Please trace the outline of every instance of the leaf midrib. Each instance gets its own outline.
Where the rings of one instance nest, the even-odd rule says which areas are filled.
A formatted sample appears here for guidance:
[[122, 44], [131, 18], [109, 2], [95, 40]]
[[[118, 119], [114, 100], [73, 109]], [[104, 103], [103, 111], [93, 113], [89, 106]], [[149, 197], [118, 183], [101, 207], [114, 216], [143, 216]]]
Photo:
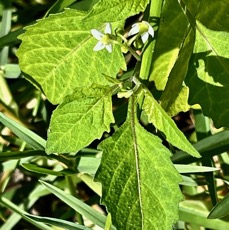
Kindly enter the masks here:
[[141, 218], [142, 222], [141, 223], [142, 229], [144, 229], [144, 224], [143, 220], [144, 218], [143, 213], [142, 196], [141, 185], [140, 174], [140, 170], [139, 155], [137, 139], [136, 130], [137, 122], [135, 122], [136, 116], [136, 111], [135, 98], [136, 97], [132, 96], [130, 102], [128, 103], [132, 103], [130, 105], [131, 109], [130, 114], [130, 119], [132, 134], [133, 140], [133, 144], [135, 156], [136, 168], [137, 181], [138, 189], [139, 204], [140, 208]]

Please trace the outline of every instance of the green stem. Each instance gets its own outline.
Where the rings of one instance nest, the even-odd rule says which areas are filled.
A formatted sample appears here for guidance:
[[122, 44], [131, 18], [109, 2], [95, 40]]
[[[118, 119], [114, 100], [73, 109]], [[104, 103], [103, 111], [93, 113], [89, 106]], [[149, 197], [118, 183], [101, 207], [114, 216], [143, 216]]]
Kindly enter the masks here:
[[[150, 42], [146, 47], [143, 53], [142, 58], [142, 63], [140, 71], [140, 78], [147, 81], [150, 77], [151, 68], [153, 56], [153, 52], [155, 45], [155, 38], [152, 42], [151, 40]], [[155, 19], [153, 18], [159, 19], [161, 15], [161, 11], [163, 0], [153, 0], [155, 1], [151, 1], [150, 6], [149, 12], [146, 13], [150, 15], [146, 15], [145, 17], [149, 16], [147, 17], [149, 18], [145, 19], [151, 23], [154, 22], [150, 20]], [[152, 27], [156, 30], [158, 29], [158, 25]]]
[[50, 154], [52, 155], [45, 155], [48, 157], [56, 160], [63, 163], [64, 164], [69, 168], [73, 167], [72, 166], [72, 165], [71, 161], [60, 155]]
[[134, 41], [139, 37], [139, 34], [136, 34], [136, 35], [132, 37], [132, 38], [128, 40], [127, 45], [130, 46], [131, 46]]
[[[132, 38], [129, 40], [126, 39], [122, 34], [118, 33], [117, 34], [124, 42], [124, 43], [131, 54], [135, 57], [137, 61], [140, 61], [141, 59], [141, 57], [135, 52], [133, 48], [131, 48], [131, 45], [138, 35], [136, 35]], [[121, 46], [122, 46], [124, 45], [120, 42], [115, 43], [118, 44]]]
[[141, 57], [133, 50], [135, 49], [132, 49], [129, 45], [128, 49], [133, 56], [134, 56], [137, 61], [141, 61]]
[[36, 97], [37, 101], [35, 107], [33, 109], [32, 113], [33, 117], [36, 117], [40, 106], [41, 100], [41, 93], [39, 90], [36, 95], [38, 95]]
[[26, 146], [26, 142], [24, 141], [23, 141], [20, 147], [19, 151], [24, 151], [24, 150]]

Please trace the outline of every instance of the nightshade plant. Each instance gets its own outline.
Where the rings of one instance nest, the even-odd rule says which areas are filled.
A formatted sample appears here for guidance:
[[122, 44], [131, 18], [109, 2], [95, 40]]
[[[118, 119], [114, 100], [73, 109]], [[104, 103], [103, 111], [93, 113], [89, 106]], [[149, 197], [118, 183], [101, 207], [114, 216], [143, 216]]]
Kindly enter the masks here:
[[[111, 215], [113, 225], [119, 230], [129, 229], [133, 230], [170, 229], [178, 219], [178, 206], [183, 197], [179, 188], [182, 178], [170, 159], [172, 153], [181, 150], [197, 158], [201, 156], [177, 127], [171, 117], [179, 113], [190, 109], [190, 105], [199, 104], [204, 114], [212, 118], [216, 127], [229, 126], [228, 120], [229, 110], [224, 110], [228, 103], [229, 93], [228, 72], [229, 74], [228, 49], [229, 39], [227, 22], [223, 20], [228, 5], [227, 1], [191, 0], [153, 0], [121, 0], [117, 1], [99, 0], [88, 11], [69, 8], [59, 13], [51, 14], [26, 28], [26, 32], [18, 37], [22, 42], [17, 52], [21, 69], [32, 83], [42, 91], [50, 102], [58, 106], [52, 114], [45, 151], [50, 155], [69, 156], [89, 146], [94, 140], [99, 141], [97, 148], [102, 151], [102, 158], [94, 179], [102, 184], [102, 201]], [[124, 24], [132, 15], [136, 19], [129, 24]], [[212, 18], [213, 12], [220, 7], [219, 13]], [[124, 59], [132, 56], [130, 64]]]

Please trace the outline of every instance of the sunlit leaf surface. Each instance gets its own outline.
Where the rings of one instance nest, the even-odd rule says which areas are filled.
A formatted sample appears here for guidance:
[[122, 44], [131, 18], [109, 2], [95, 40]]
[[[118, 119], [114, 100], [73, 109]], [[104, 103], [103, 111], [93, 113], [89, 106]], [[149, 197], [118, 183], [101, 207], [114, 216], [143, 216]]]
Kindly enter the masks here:
[[179, 190], [178, 183], [182, 180], [180, 176], [173, 166], [170, 160], [170, 152], [162, 144], [159, 138], [147, 132], [138, 122], [134, 114], [131, 113], [132, 105], [130, 105], [129, 112], [127, 120], [115, 134], [111, 137], [102, 142], [99, 146], [103, 151], [103, 156], [101, 164], [96, 176], [96, 180], [102, 182], [103, 194], [102, 203], [106, 204], [108, 210], [112, 215], [112, 221], [118, 229], [145, 230], [154, 229], [166, 230], [171, 229], [172, 225], [178, 218], [178, 203], [182, 198], [181, 194]]
[[144, 93], [145, 97], [144, 100], [143, 109], [146, 113], [150, 122], [159, 130], [165, 134], [166, 136], [167, 141], [178, 148], [196, 157], [200, 157], [199, 153], [197, 151], [186, 138], [183, 133], [179, 130], [174, 122], [166, 113], [161, 107], [158, 103], [153, 97], [147, 89]]
[[189, 100], [192, 105], [197, 103], [201, 105], [204, 114], [211, 117], [217, 127], [224, 126], [229, 127], [229, 122], [228, 118], [229, 114], [229, 110], [224, 108], [228, 108], [229, 100], [229, 51], [228, 47], [229, 41], [229, 34], [225, 32], [215, 31], [208, 29], [199, 22], [197, 20], [196, 25], [196, 41], [194, 49], [194, 53], [192, 59], [192, 63], [190, 67], [186, 82], [190, 89], [190, 98]]
[[74, 94], [68, 96], [61, 105], [60, 104], [53, 113], [51, 120], [50, 127], [50, 131], [48, 135], [47, 148], [47, 153], [57, 152], [61, 153], [74, 151], [78, 151], [83, 148], [90, 144], [93, 140], [97, 138], [101, 138], [103, 132], [110, 130], [110, 124], [114, 122], [112, 111], [112, 101], [111, 103], [112, 88], [86, 88], [84, 89], [80, 88], [76, 90]]
[[76, 87], [82, 87], [91, 85], [94, 83], [102, 85], [106, 84], [103, 74], [110, 76], [115, 77], [120, 68], [125, 69], [125, 62], [120, 47], [115, 46], [113, 52], [108, 54], [106, 49], [94, 53], [93, 48], [98, 42], [90, 33], [91, 28], [97, 29], [103, 32], [105, 25], [95, 18], [93, 19], [84, 20], [86, 13], [72, 9], [68, 9], [63, 13], [52, 15], [45, 19], [38, 21], [38, 23], [27, 28], [25, 33], [19, 37], [23, 41], [17, 53], [20, 62], [20, 66], [23, 71], [31, 76], [41, 87], [48, 98], [52, 103], [57, 104], [62, 102], [65, 96], [72, 93]]

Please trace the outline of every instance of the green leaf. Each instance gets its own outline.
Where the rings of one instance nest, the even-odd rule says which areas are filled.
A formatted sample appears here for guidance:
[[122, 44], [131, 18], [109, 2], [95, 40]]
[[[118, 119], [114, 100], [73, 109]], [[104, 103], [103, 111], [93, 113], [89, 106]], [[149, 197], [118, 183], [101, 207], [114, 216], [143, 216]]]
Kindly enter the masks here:
[[35, 25], [27, 27], [25, 33], [19, 37], [23, 41], [17, 53], [21, 70], [32, 76], [33, 80], [37, 81], [37, 86], [40, 85], [49, 100], [55, 104], [62, 102], [64, 97], [69, 94], [73, 93], [75, 88], [80, 87], [87, 87], [95, 83], [101, 85], [105, 85], [108, 83], [102, 73], [112, 77], [115, 77], [120, 68], [126, 69], [125, 62], [119, 46], [115, 45], [112, 53], [108, 53], [106, 49], [97, 52], [93, 51], [93, 47], [99, 42], [91, 35], [90, 30], [94, 28], [103, 31], [105, 25], [95, 18], [92, 20], [84, 18], [86, 13], [68, 8], [65, 12], [49, 16], [48, 18], [39, 21]]
[[195, 39], [195, 35], [194, 32], [191, 27], [189, 27], [183, 41], [179, 52], [178, 57], [169, 75], [169, 78], [166, 85], [165, 90], [164, 90], [160, 99], [162, 108], [171, 116], [176, 116], [179, 112], [184, 111], [184, 112], [188, 110], [189, 108], [188, 101], [189, 91], [188, 89], [183, 83], [188, 70], [189, 62], [190, 57], [192, 53]]
[[188, 25], [189, 24], [186, 17], [183, 13], [178, 1], [164, 1], [161, 16], [161, 20], [158, 33], [156, 40], [155, 48], [153, 56], [153, 59], [151, 63], [151, 72], [149, 77], [149, 81], [154, 81], [157, 89], [160, 90], [164, 90], [167, 81], [171, 71], [176, 63], [182, 44], [187, 33]]
[[46, 149], [48, 153], [56, 152], [60, 153], [71, 152], [75, 152], [85, 147], [92, 142], [95, 138], [100, 138], [105, 131], [109, 132], [111, 123], [114, 123], [114, 118], [112, 112], [112, 103], [111, 98], [113, 89], [108, 87], [103, 87], [99, 88], [93, 87], [95, 88], [79, 88], [75, 90], [74, 94], [70, 95], [66, 97], [63, 103], [57, 107], [57, 109], [53, 112], [50, 125], [50, 131], [48, 134], [47, 149]]
[[170, 152], [162, 144], [159, 138], [147, 132], [138, 122], [134, 114], [133, 103], [129, 107], [128, 117], [125, 123], [115, 132], [113, 136], [103, 141], [99, 146], [103, 153], [101, 164], [96, 175], [96, 179], [102, 183], [102, 190], [103, 192], [102, 203], [106, 205], [112, 216], [112, 223], [119, 229], [132, 229], [140, 230], [158, 229], [163, 230], [171, 229], [172, 225], [178, 218], [178, 203], [182, 198], [178, 185], [182, 179], [175, 169], [170, 161]]
[[12, 120], [6, 116], [4, 114], [0, 113], [0, 122], [1, 122], [6, 126], [12, 130], [16, 135], [27, 143], [36, 150], [43, 150], [45, 149], [46, 141], [42, 138], [33, 132], [26, 128], [20, 124], [19, 124], [13, 120]]
[[49, 14], [53, 14], [61, 11], [65, 8], [72, 4], [73, 3], [77, 1], [78, 0], [57, 0], [50, 9], [46, 12], [46, 17]]
[[72, 222], [60, 219], [47, 217], [43, 217], [32, 215], [24, 215], [26, 216], [33, 220], [37, 222], [42, 222], [47, 224], [56, 226], [64, 229], [71, 230], [89, 230], [91, 229], [85, 226], [81, 225], [80, 225], [76, 223], [72, 223]]
[[228, 26], [229, 24], [229, 17], [225, 16], [228, 14], [229, 3], [228, 1], [216, 0], [200, 0], [202, 1], [196, 0], [191, 0], [193, 1], [187, 0], [183, 0], [182, 2], [184, 3], [186, 8], [191, 14], [194, 17], [204, 25], [208, 28], [212, 30], [222, 31], [226, 31], [229, 32]]
[[[78, 199], [71, 195], [43, 181], [40, 181], [49, 191], [55, 195], [60, 199], [71, 207], [83, 216], [90, 220], [95, 224], [103, 228], [105, 226], [106, 220], [106, 216], [103, 215], [94, 209], [84, 203]], [[111, 230], [115, 230], [116, 229], [112, 226]]]
[[9, 46], [14, 45], [20, 43], [20, 41], [16, 38], [25, 31], [24, 30], [24, 29], [21, 28], [21, 29], [16, 30], [12, 32], [9, 32], [7, 35], [0, 37], [0, 48], [3, 48], [5, 46]]
[[93, 5], [97, 3], [99, 0], [79, 0], [81, 1], [77, 1], [77, 3], [75, 3], [72, 7], [72, 8], [83, 11], [88, 11], [92, 9]]
[[214, 219], [221, 218], [229, 214], [229, 208], [228, 210], [229, 204], [229, 194], [228, 194], [218, 203], [217, 204], [214, 208], [213, 208], [208, 216], [209, 219]]
[[159, 130], [165, 134], [166, 138], [167, 141], [176, 147], [188, 153], [193, 156], [197, 157], [201, 157], [197, 151], [186, 138], [183, 133], [179, 130], [174, 122], [161, 107], [158, 103], [153, 97], [147, 89], [143, 91], [145, 96], [142, 109], [146, 112], [149, 122], [150, 122]]
[[139, 13], [144, 11], [149, 2], [149, 0], [112, 0], [114, 1], [106, 0], [102, 0], [104, 1], [100, 1], [96, 4], [94, 6], [87, 16], [89, 19], [93, 17], [103, 22], [110, 22], [123, 21], [127, 18], [131, 16]]
[[190, 90], [190, 97], [189, 104], [195, 104], [197, 103], [201, 105], [204, 115], [211, 117], [214, 121], [215, 126], [218, 127], [225, 126], [229, 127], [229, 122], [228, 118], [229, 114], [228, 106], [229, 90], [229, 83], [228, 79], [229, 71], [229, 53], [227, 48], [229, 41], [229, 33], [219, 31], [215, 31], [208, 29], [199, 22], [197, 20], [196, 25], [196, 41], [194, 49], [194, 53], [188, 75], [187, 74], [186, 82]]
[[34, 172], [40, 174], [45, 174], [57, 176], [70, 175], [75, 173], [69, 170], [53, 171], [55, 170], [45, 168], [43, 167], [38, 166], [38, 165], [28, 163], [24, 163], [20, 165], [22, 166], [22, 167], [29, 171]]
[[212, 167], [201, 166], [193, 165], [188, 165], [174, 164], [174, 166], [179, 173], [196, 173], [211, 172], [218, 171], [219, 169]]
[[[178, 85], [175, 86], [175, 84], [171, 84], [170, 87], [168, 84], [168, 90], [164, 91], [163, 92], [163, 98], [161, 98], [161, 106], [164, 107], [164, 106], [167, 108], [163, 108], [167, 113], [170, 117], [172, 117], [176, 115], [180, 112], [185, 112], [189, 110], [190, 109], [190, 105], [188, 103], [189, 93], [189, 89], [187, 86], [183, 86], [179, 87], [178, 91], [173, 90], [176, 88], [178, 88]], [[169, 89], [171, 89], [172, 90], [169, 97]], [[167, 96], [165, 98], [164, 94], [165, 95]]]

